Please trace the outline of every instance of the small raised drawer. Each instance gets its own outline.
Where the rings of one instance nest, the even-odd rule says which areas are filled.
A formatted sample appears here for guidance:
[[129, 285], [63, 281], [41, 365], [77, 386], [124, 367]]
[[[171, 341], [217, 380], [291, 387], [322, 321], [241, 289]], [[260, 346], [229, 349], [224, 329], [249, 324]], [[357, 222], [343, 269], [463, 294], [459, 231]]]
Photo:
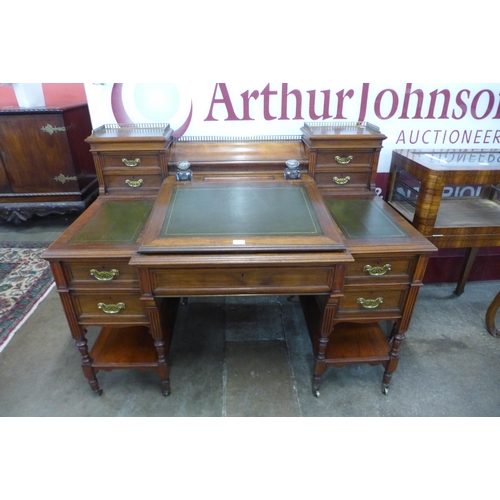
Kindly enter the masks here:
[[156, 167], [160, 168], [160, 161], [158, 155], [149, 155], [142, 153], [131, 152], [127, 151], [120, 154], [112, 154], [114, 155], [103, 154], [102, 157], [104, 161], [104, 167], [122, 168], [131, 170], [150, 167]]
[[341, 170], [337, 169], [328, 169], [328, 171], [316, 171], [314, 175], [315, 180], [319, 188], [334, 188], [338, 189], [359, 188], [369, 189], [371, 177], [371, 169], [364, 168], [362, 169], [345, 169]]
[[317, 151], [316, 168], [329, 168], [334, 167], [349, 168], [355, 166], [367, 166], [371, 168], [373, 157], [373, 153], [369, 152], [358, 152], [327, 150]]
[[131, 193], [135, 191], [139, 192], [150, 191], [154, 191], [158, 190], [162, 183], [162, 178], [161, 174], [153, 175], [144, 175], [140, 173], [135, 174], [123, 175], [106, 175], [105, 180], [108, 192], [118, 191], [122, 190]]

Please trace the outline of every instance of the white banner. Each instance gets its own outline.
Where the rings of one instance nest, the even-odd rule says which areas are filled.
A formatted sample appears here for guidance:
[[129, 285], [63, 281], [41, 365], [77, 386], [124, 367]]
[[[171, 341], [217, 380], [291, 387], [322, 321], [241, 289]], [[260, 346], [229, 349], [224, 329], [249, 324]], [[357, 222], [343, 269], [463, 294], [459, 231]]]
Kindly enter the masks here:
[[350, 122], [367, 121], [377, 126], [386, 137], [379, 164], [379, 173], [389, 172], [392, 149], [500, 149], [500, 83], [471, 84], [365, 83], [298, 82], [284, 83], [253, 82], [245, 83], [209, 83], [197, 81], [193, 84], [163, 83], [85, 84], [93, 127], [111, 123], [169, 123], [177, 136], [221, 136], [242, 137], [300, 135], [300, 129], [304, 122], [321, 121]]

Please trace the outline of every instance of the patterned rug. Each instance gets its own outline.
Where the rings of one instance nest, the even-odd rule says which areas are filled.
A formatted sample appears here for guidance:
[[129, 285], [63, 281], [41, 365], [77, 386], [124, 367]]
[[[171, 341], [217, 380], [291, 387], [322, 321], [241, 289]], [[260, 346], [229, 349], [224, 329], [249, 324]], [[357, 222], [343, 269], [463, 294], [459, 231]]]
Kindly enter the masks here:
[[42, 259], [41, 256], [49, 243], [20, 243], [0, 243], [0, 353], [25, 321], [34, 311], [38, 305], [48, 293], [54, 285], [53, 277], [48, 262]]

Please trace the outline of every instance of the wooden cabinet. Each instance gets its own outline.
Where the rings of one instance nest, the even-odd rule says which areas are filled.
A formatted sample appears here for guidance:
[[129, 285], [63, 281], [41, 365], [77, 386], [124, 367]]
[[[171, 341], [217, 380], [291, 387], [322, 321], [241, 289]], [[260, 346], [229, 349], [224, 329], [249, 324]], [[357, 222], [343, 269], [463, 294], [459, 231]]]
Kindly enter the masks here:
[[439, 248], [467, 248], [466, 256], [459, 281], [455, 293], [459, 295], [463, 292], [470, 270], [480, 247], [500, 246], [500, 150], [393, 150], [386, 200], [418, 230]]
[[15, 223], [20, 223], [35, 215], [41, 216], [71, 212], [80, 213], [96, 198], [98, 191], [98, 183], [94, 165], [88, 146], [85, 142], [92, 128], [87, 104], [57, 108], [17, 109], [0, 109], [0, 218]]

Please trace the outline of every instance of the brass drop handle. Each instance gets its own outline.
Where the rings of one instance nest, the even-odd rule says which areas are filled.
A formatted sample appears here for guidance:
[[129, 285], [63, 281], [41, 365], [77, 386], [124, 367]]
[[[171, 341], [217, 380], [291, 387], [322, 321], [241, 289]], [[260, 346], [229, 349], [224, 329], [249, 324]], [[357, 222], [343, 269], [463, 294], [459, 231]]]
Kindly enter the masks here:
[[350, 176], [342, 177], [333, 176], [333, 182], [337, 184], [338, 185], [342, 185], [347, 184], [350, 180]]
[[353, 157], [352, 155], [346, 156], [348, 157], [335, 156], [335, 161], [339, 164], [345, 165], [350, 163], [353, 159]]
[[379, 305], [383, 303], [383, 298], [379, 297], [375, 299], [369, 299], [359, 298], [357, 299], [357, 303], [362, 305], [362, 307], [369, 309], [373, 309], [378, 307]]
[[120, 302], [116, 304], [109, 304], [99, 303], [98, 302], [97, 307], [105, 313], [108, 314], [116, 314], [121, 310], [125, 308], [125, 304], [122, 302]]
[[137, 158], [133, 160], [128, 160], [130, 159], [123, 158], [122, 161], [127, 167], [135, 167], [140, 164], [141, 161], [140, 158]]
[[391, 270], [391, 266], [390, 264], [386, 264], [383, 266], [375, 266], [373, 267], [369, 265], [365, 265], [363, 269], [366, 272], [372, 276], [382, 276], [386, 274], [387, 272]]
[[140, 187], [143, 183], [143, 179], [139, 179], [136, 181], [126, 179], [125, 182], [128, 186], [132, 188], [136, 188]]
[[100, 281], [111, 281], [114, 277], [119, 275], [119, 271], [116, 269], [112, 269], [109, 271], [99, 271], [95, 269], [91, 269], [90, 271], [90, 275], [96, 279]]

